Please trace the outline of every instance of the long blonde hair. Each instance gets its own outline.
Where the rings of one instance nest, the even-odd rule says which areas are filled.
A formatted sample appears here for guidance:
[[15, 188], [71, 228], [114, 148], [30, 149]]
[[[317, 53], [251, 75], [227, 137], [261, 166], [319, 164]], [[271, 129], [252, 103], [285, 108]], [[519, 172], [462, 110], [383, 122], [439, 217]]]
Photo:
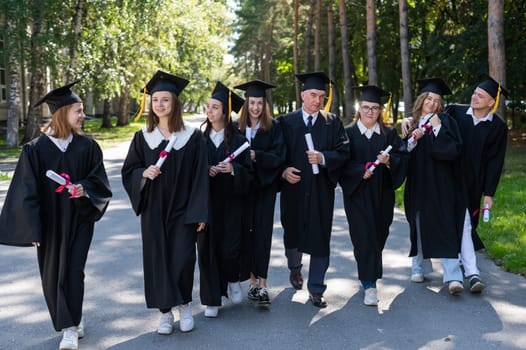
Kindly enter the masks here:
[[[429, 96], [429, 92], [422, 92], [416, 99], [412, 109], [412, 120], [410, 124], [410, 131], [408, 132], [412, 132], [418, 126], [419, 120], [419, 119], [422, 115], [422, 110], [425, 99]], [[441, 95], [439, 95], [440, 97], [440, 102], [436, 111], [434, 112], [438, 113], [443, 112], [445, 107], [444, 105], [444, 101]]]

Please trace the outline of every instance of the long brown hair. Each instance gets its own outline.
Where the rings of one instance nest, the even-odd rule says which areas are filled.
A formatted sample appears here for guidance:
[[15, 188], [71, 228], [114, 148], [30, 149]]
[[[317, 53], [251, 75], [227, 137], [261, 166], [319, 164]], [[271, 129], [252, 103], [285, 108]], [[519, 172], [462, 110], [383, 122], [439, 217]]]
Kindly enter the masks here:
[[[412, 132], [418, 126], [419, 120], [422, 115], [422, 108], [425, 100], [428, 96], [430, 92], [422, 92], [416, 99], [412, 109], [412, 120], [410, 124], [409, 132]], [[440, 103], [436, 112], [437, 113], [443, 112], [444, 110], [444, 101], [440, 95]]]
[[[184, 129], [184, 124], [182, 116], [182, 107], [180, 101], [175, 93], [170, 92], [172, 99], [172, 110], [168, 122], [169, 132], [176, 132]], [[149, 111], [148, 115], [146, 119], [147, 127], [147, 132], [152, 132], [159, 123], [159, 118], [153, 111], [152, 104], [152, 100], [150, 97]]]
[[[263, 109], [260, 117], [259, 118], [260, 128], [258, 129], [264, 132], [269, 131], [272, 127], [272, 119], [266, 97], [263, 97]], [[249, 95], [246, 99], [242, 107], [240, 115], [238, 122], [239, 129], [244, 133], [247, 126], [249, 124], [250, 118], [248, 108], [249, 110], [249, 101], [251, 97]]]
[[75, 104], [71, 104], [69, 105], [63, 106], [58, 109], [53, 113], [52, 118], [49, 124], [44, 128], [43, 132], [51, 131], [50, 136], [61, 139], [66, 139], [71, 132], [74, 135], [84, 135], [82, 129], [75, 129], [70, 126], [68, 122], [68, 114]]

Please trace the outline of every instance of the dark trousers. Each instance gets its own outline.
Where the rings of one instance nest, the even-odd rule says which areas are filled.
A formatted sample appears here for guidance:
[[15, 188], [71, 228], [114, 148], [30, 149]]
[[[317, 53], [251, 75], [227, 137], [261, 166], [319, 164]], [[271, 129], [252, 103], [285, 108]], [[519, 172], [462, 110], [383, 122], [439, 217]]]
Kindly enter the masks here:
[[[307, 287], [310, 293], [315, 294], [323, 294], [325, 291], [327, 286], [324, 282], [326, 272], [328, 269], [330, 260], [328, 256], [326, 257], [315, 256], [311, 255], [310, 258], [310, 263]], [[301, 261], [302, 259], [302, 253], [297, 250], [299, 249], [286, 249], [286, 254], [288, 266], [291, 272], [300, 272], [302, 265]]]

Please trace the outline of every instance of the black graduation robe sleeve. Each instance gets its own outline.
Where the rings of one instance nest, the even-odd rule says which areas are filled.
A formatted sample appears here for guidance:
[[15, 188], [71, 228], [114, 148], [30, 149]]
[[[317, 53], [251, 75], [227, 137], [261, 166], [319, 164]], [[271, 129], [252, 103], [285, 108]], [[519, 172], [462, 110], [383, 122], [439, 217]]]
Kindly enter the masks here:
[[[495, 125], [494, 128], [497, 129], [494, 139], [490, 141], [489, 145], [486, 164], [481, 164], [481, 166], [485, 167], [485, 178], [483, 190], [485, 196], [494, 196], [501, 176], [504, 163], [507, 141], [507, 134], [508, 132], [506, 124], [499, 119], [494, 121]], [[493, 118], [499, 118], [496, 114]]]
[[203, 222], [208, 222], [208, 207], [209, 185], [208, 162], [208, 156], [206, 143], [200, 131], [197, 129], [192, 137], [192, 141], [197, 143], [194, 162], [192, 169], [193, 169], [194, 176], [186, 209], [184, 220], [185, 224], [195, 224]]
[[401, 186], [405, 179], [407, 172], [407, 168], [409, 156], [404, 143], [401, 139], [397, 133], [396, 129], [388, 129], [387, 136], [388, 144], [392, 146], [392, 149], [390, 153], [389, 167], [393, 186], [395, 190]]
[[141, 176], [146, 168], [146, 166], [143, 161], [144, 157], [143, 150], [143, 146], [140, 140], [142, 131], [136, 132], [132, 141], [121, 171], [123, 185], [130, 198], [133, 209], [137, 216], [141, 214], [147, 199], [146, 197], [149, 192], [147, 189], [149, 182]]
[[[233, 187], [234, 194], [242, 195], [247, 193], [249, 189], [252, 180], [253, 172], [252, 163], [249, 149], [246, 149], [233, 160], [232, 164], [234, 172]], [[244, 136], [239, 133], [233, 134], [232, 143], [232, 149], [235, 150], [243, 144], [247, 140]]]
[[462, 139], [456, 121], [444, 113], [439, 113], [439, 117], [441, 121], [441, 127], [436, 137], [432, 131], [430, 135], [426, 135], [423, 137], [431, 137], [432, 139], [430, 155], [433, 159], [440, 160], [449, 161], [457, 159], [460, 155], [462, 151]]
[[327, 117], [327, 122], [331, 127], [330, 139], [332, 140], [332, 147], [328, 150], [321, 150], [325, 159], [325, 167], [327, 170], [329, 179], [335, 186], [340, 175], [341, 168], [345, 163], [349, 157], [349, 141], [342, 123], [340, 119], [335, 115], [329, 114]]
[[266, 133], [266, 137], [270, 138], [269, 147], [266, 149], [255, 149], [256, 161], [253, 165], [256, 169], [255, 173], [261, 186], [264, 187], [268, 186], [273, 183], [281, 174], [282, 169], [281, 167], [285, 160], [285, 145], [281, 128], [279, 122], [273, 120], [272, 127], [270, 131]]

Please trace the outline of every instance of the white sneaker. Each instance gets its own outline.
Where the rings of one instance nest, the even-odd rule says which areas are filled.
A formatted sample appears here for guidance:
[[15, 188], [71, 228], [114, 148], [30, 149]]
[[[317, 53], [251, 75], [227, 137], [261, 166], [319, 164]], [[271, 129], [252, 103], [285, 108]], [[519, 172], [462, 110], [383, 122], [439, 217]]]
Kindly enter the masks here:
[[370, 306], [375, 306], [378, 304], [377, 293], [377, 289], [375, 288], [367, 288], [369, 289], [365, 289], [364, 304]]
[[172, 333], [173, 331], [173, 327], [174, 317], [172, 311], [168, 311], [170, 312], [164, 313], [160, 316], [159, 324], [157, 329], [157, 333], [163, 335], [168, 335]]
[[59, 346], [59, 350], [77, 350], [78, 348], [78, 337], [77, 328], [75, 327], [71, 327], [64, 329], [63, 336]]
[[85, 333], [85, 329], [83, 319], [81, 318], [79, 325], [77, 327], [78, 338], [80, 339], [84, 337]]
[[233, 304], [237, 304], [241, 303], [243, 298], [241, 286], [239, 281], [235, 282], [228, 282], [228, 295]]
[[451, 295], [456, 295], [460, 294], [463, 290], [464, 289], [462, 283], [458, 281], [449, 281], [448, 284], [448, 288]]
[[215, 318], [218, 316], [219, 308], [218, 306], [206, 306], [204, 314], [205, 317], [214, 318]]
[[179, 325], [181, 332], [188, 332], [193, 330], [194, 326], [194, 321], [192, 313], [192, 308], [190, 303], [186, 304], [180, 305], [178, 307], [180, 320], [179, 318]]
[[424, 275], [420, 273], [413, 273], [411, 276], [411, 282], [420, 283], [424, 282]]

